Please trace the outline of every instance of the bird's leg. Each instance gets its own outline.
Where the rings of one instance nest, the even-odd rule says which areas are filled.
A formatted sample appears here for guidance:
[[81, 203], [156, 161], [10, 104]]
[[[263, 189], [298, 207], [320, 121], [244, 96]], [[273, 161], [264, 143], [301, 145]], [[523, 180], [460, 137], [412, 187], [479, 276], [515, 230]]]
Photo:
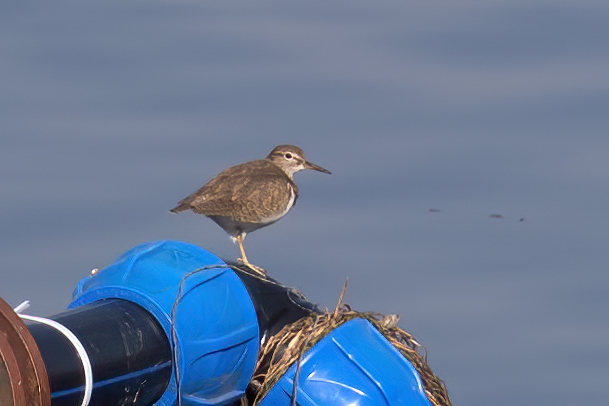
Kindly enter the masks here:
[[266, 277], [266, 271], [262, 268], [252, 264], [249, 262], [246, 256], [243, 244], [243, 241], [245, 237], [245, 233], [242, 232], [237, 235], [236, 239], [239, 245], [242, 257], [243, 258], [240, 258], [244, 265], [245, 265], [249, 268], [262, 276]]
[[246, 256], [243, 244], [244, 236], [245, 238], [245, 233], [242, 232], [238, 234], [236, 238], [237, 242], [238, 242], [242, 257], [241, 260], [242, 260], [244, 264], [249, 265], [249, 262]]

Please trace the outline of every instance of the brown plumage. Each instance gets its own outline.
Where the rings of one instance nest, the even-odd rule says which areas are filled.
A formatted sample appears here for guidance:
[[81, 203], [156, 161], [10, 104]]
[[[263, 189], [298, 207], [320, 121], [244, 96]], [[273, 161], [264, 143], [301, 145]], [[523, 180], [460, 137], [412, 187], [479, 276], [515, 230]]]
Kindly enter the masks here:
[[293, 179], [293, 173], [303, 169], [311, 169], [326, 173], [331, 172], [307, 161], [302, 150], [296, 146], [281, 145], [274, 148], [265, 159], [251, 161], [225, 169], [197, 191], [179, 202], [171, 211], [176, 213], [187, 210], [204, 215], [212, 219], [239, 243], [244, 263], [249, 265], [243, 247], [243, 240], [246, 234], [273, 223], [283, 217], [291, 208], [298, 198], [298, 188]]

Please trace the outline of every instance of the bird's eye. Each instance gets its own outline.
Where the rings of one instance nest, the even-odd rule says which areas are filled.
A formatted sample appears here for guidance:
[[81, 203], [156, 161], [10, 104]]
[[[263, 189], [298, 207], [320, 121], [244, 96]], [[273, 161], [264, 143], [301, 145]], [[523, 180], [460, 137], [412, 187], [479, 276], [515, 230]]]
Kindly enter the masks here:
[[286, 159], [292, 159], [293, 157], [291, 153], [286, 153], [285, 156]]

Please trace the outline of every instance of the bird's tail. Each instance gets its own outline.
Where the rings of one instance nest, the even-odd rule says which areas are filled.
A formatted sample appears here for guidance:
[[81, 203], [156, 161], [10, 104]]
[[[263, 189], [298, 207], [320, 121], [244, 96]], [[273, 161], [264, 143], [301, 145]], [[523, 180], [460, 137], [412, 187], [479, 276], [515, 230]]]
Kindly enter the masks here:
[[184, 211], [189, 209], [190, 207], [189, 205], [184, 203], [180, 203], [180, 204], [170, 210], [170, 212], [177, 213]]

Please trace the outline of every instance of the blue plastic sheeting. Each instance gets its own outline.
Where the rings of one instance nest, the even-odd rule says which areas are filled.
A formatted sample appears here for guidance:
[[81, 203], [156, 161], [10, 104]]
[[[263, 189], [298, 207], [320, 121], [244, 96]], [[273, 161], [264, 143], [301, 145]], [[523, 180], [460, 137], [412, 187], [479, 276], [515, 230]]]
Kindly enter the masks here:
[[[300, 365], [297, 393], [297, 405], [302, 406], [383, 406], [387, 405], [416, 406], [432, 406], [425, 395], [420, 377], [413, 365], [366, 320], [358, 318], [343, 324], [321, 340], [303, 356]], [[290, 406], [296, 364], [294, 364], [260, 402], [260, 406]]]
[[156, 317], [174, 346], [174, 361], [178, 359], [177, 380], [175, 367], [169, 386], [155, 406], [168, 406], [177, 404], [177, 395], [179, 390], [182, 406], [217, 405], [231, 405], [242, 396], [254, 372], [259, 345], [259, 331], [255, 310], [246, 289], [239, 278], [222, 260], [200, 247], [177, 241], [159, 241], [142, 244], [130, 250], [105, 269], [80, 281], [74, 293], [74, 300], [68, 307], [73, 308], [102, 299], [113, 298], [129, 300], [143, 307]]

